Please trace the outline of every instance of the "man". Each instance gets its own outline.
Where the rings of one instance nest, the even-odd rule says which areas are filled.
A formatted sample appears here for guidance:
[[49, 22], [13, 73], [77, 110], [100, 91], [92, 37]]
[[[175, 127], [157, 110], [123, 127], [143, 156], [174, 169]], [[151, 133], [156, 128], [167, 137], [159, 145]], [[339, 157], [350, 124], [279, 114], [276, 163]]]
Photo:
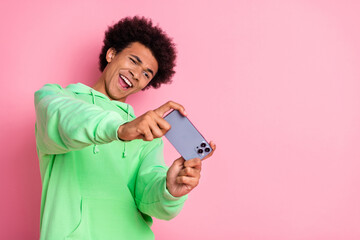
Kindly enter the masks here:
[[[136, 118], [130, 105], [125, 103], [127, 96], [149, 87], [157, 87], [170, 81], [174, 73], [175, 59], [176, 55], [173, 43], [160, 28], [153, 26], [149, 19], [135, 17], [122, 19], [106, 32], [103, 49], [100, 55], [100, 64], [101, 76], [92, 88], [79, 83], [64, 88], [54, 84], [48, 84], [35, 93], [36, 123], [36, 140], [43, 186], [41, 208], [40, 239], [52, 240], [59, 239], [154, 239], [151, 229], [152, 217], [169, 220], [177, 215], [181, 209], [188, 193], [198, 185], [202, 163], [198, 158], [186, 161], [182, 158], [176, 159], [168, 170], [163, 161], [163, 143], [161, 138], [171, 127], [162, 117], [169, 110], [176, 109], [186, 116], [185, 108], [177, 103], [169, 101], [163, 105]], [[211, 142], [211, 147], [215, 150], [215, 145]]]

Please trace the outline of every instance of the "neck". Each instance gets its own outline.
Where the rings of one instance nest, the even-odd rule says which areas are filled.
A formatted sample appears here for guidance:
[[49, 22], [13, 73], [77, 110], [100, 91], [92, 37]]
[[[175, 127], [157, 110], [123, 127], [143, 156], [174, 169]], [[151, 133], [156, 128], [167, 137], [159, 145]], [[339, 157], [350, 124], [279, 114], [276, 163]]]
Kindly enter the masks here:
[[106, 92], [105, 86], [105, 82], [102, 76], [102, 74], [99, 79], [98, 78], [97, 82], [91, 87], [95, 90], [102, 93], [107, 96], [109, 97], [107, 93]]
[[97, 82], [91, 87], [95, 90], [102, 93], [107, 96], [110, 100], [114, 100], [126, 103], [126, 97], [124, 97], [120, 99], [114, 99], [111, 97], [109, 95], [106, 86], [105, 79], [102, 74], [99, 79], [98, 78]]

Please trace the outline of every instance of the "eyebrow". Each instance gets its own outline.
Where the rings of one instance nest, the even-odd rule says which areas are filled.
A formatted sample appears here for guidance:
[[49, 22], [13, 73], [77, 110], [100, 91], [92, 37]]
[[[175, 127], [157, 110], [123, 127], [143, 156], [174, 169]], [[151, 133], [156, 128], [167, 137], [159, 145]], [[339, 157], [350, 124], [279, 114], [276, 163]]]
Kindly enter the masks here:
[[[134, 57], [138, 62], [142, 64], [143, 63], [139, 57], [135, 55], [130, 54], [130, 56]], [[152, 74], [153, 75], [154, 75], [153, 71], [149, 68], [145, 69]]]

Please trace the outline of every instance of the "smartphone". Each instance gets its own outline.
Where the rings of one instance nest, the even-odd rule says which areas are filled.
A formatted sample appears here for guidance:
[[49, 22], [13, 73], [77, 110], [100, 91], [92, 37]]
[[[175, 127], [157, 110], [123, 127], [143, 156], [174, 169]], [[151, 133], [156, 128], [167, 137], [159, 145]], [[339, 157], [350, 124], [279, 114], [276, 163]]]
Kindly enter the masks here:
[[171, 125], [171, 129], [164, 135], [186, 161], [193, 158], [198, 158], [202, 159], [213, 151], [209, 144], [201, 134], [190, 121], [187, 117], [183, 116], [178, 110], [173, 110], [167, 115], [163, 118]]

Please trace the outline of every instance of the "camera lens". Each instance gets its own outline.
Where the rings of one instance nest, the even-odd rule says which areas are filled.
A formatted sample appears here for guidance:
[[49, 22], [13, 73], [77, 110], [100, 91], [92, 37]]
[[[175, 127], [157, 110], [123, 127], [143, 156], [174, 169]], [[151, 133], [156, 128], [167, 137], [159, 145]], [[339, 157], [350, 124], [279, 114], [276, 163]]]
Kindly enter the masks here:
[[200, 146], [202, 147], [206, 147], [206, 143], [201, 143]]
[[197, 153], [198, 152], [200, 155], [201, 153], [202, 155], [203, 151], [202, 149], [198, 149]]
[[210, 152], [210, 148], [206, 147], [208, 148], [205, 148], [205, 152]]

